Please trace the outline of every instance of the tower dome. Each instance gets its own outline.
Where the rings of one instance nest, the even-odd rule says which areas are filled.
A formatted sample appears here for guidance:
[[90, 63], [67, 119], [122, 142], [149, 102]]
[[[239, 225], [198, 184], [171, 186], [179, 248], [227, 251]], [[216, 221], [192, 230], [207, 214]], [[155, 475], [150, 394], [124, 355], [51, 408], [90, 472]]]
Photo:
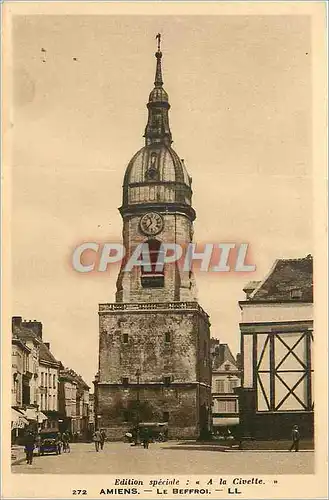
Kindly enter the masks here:
[[192, 180], [187, 171], [183, 160], [178, 155], [171, 146], [172, 142], [172, 135], [170, 130], [168, 113], [170, 106], [167, 92], [163, 89], [162, 69], [161, 65], [162, 55], [159, 42], [158, 50], [155, 54], [156, 60], [156, 70], [154, 88], [149, 95], [148, 107], [148, 120], [145, 130], [145, 146], [136, 153], [128, 164], [125, 174], [123, 188], [123, 203], [120, 211], [122, 215], [138, 210], [144, 210], [152, 205], [154, 209], [164, 209], [168, 211], [178, 208], [190, 216], [193, 221], [196, 215], [191, 205], [192, 193], [191, 186]]
[[149, 96], [149, 102], [168, 102], [169, 98], [167, 92], [161, 87], [159, 88], [155, 87], [151, 92]]

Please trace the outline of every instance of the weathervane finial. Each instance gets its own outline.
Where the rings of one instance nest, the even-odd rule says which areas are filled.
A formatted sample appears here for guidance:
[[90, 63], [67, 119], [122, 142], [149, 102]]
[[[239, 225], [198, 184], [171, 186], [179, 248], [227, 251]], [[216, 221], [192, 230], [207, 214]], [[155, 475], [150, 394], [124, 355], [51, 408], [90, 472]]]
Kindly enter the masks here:
[[156, 38], [158, 42], [158, 52], [162, 51], [161, 50], [161, 35], [159, 32], [156, 36]]

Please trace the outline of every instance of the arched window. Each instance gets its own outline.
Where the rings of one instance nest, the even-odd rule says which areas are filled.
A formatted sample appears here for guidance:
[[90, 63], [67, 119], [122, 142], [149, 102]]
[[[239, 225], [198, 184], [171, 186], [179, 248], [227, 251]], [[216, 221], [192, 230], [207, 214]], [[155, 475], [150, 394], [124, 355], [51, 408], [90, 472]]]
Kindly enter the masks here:
[[163, 252], [161, 249], [161, 242], [154, 239], [152, 239], [145, 242], [148, 248], [148, 252], [150, 259], [150, 265], [142, 266], [141, 273], [141, 281], [144, 288], [156, 288], [164, 286], [164, 267], [162, 264], [161, 269], [156, 265], [163, 262]]
[[171, 333], [169, 332], [165, 332], [165, 341], [166, 343], [170, 343], [171, 341]]
[[157, 155], [154, 151], [151, 155], [150, 160], [150, 162], [147, 170], [145, 174], [146, 181], [147, 180], [158, 180], [158, 172], [157, 159]]
[[154, 151], [151, 155], [151, 166], [154, 168], [156, 168], [157, 155]]

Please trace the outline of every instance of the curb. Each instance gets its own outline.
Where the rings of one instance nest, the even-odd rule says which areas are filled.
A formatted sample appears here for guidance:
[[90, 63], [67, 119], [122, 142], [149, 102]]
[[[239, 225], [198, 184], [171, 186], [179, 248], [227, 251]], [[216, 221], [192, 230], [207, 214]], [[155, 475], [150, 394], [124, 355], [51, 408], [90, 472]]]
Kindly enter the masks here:
[[[11, 462], [11, 466], [20, 464], [21, 463], [25, 461], [26, 461], [26, 456], [24, 453], [24, 455], [20, 457], [22, 458], [17, 458], [13, 461]], [[35, 452], [34, 455], [34, 459], [37, 455], [38, 456]]]
[[[232, 448], [225, 450], [226, 451], [233, 452], [237, 452], [266, 453], [266, 452], [273, 453], [282, 453], [286, 452], [288, 453], [291, 451], [288, 449], [230, 449]], [[314, 449], [300, 449], [298, 453], [313, 452], [314, 454]]]
[[21, 463], [25, 461], [26, 461], [26, 457], [22, 457], [19, 459], [14, 460], [16, 461], [11, 462], [11, 466], [20, 464]]

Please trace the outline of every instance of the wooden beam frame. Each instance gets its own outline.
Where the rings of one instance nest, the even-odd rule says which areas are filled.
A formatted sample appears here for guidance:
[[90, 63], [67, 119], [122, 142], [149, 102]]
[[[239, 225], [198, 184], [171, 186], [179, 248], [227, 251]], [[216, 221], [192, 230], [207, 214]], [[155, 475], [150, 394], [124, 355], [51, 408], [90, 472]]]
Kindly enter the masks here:
[[[261, 350], [259, 359], [257, 362], [257, 337], [258, 333], [253, 332], [253, 367], [254, 375], [253, 379], [256, 392], [261, 391], [269, 410], [273, 412], [278, 411], [283, 404], [292, 395], [304, 410], [300, 411], [312, 411], [314, 407], [312, 399], [312, 390], [311, 379], [313, 371], [312, 369], [311, 348], [313, 337], [312, 331], [308, 330], [301, 331], [299, 337], [291, 348], [284, 340], [285, 333], [298, 333], [294, 331], [289, 332], [285, 331], [272, 331], [267, 333], [267, 337]], [[275, 384], [276, 376], [288, 391], [282, 399], [276, 405], [275, 396]], [[300, 366], [300, 369], [285, 369], [279, 370], [289, 355], [293, 356]], [[275, 353], [275, 345], [278, 341], [286, 347], [287, 353], [276, 364]], [[295, 373], [301, 375], [296, 382], [291, 388], [281, 375], [286, 373]], [[295, 389], [306, 379], [306, 398], [303, 402], [295, 392]], [[305, 338], [305, 351], [306, 363], [296, 354], [295, 349]], [[270, 388], [268, 395], [261, 378], [261, 373], [269, 375], [270, 381]], [[267, 347], [269, 350], [269, 369], [260, 369]], [[259, 333], [264, 335], [264, 332]]]

